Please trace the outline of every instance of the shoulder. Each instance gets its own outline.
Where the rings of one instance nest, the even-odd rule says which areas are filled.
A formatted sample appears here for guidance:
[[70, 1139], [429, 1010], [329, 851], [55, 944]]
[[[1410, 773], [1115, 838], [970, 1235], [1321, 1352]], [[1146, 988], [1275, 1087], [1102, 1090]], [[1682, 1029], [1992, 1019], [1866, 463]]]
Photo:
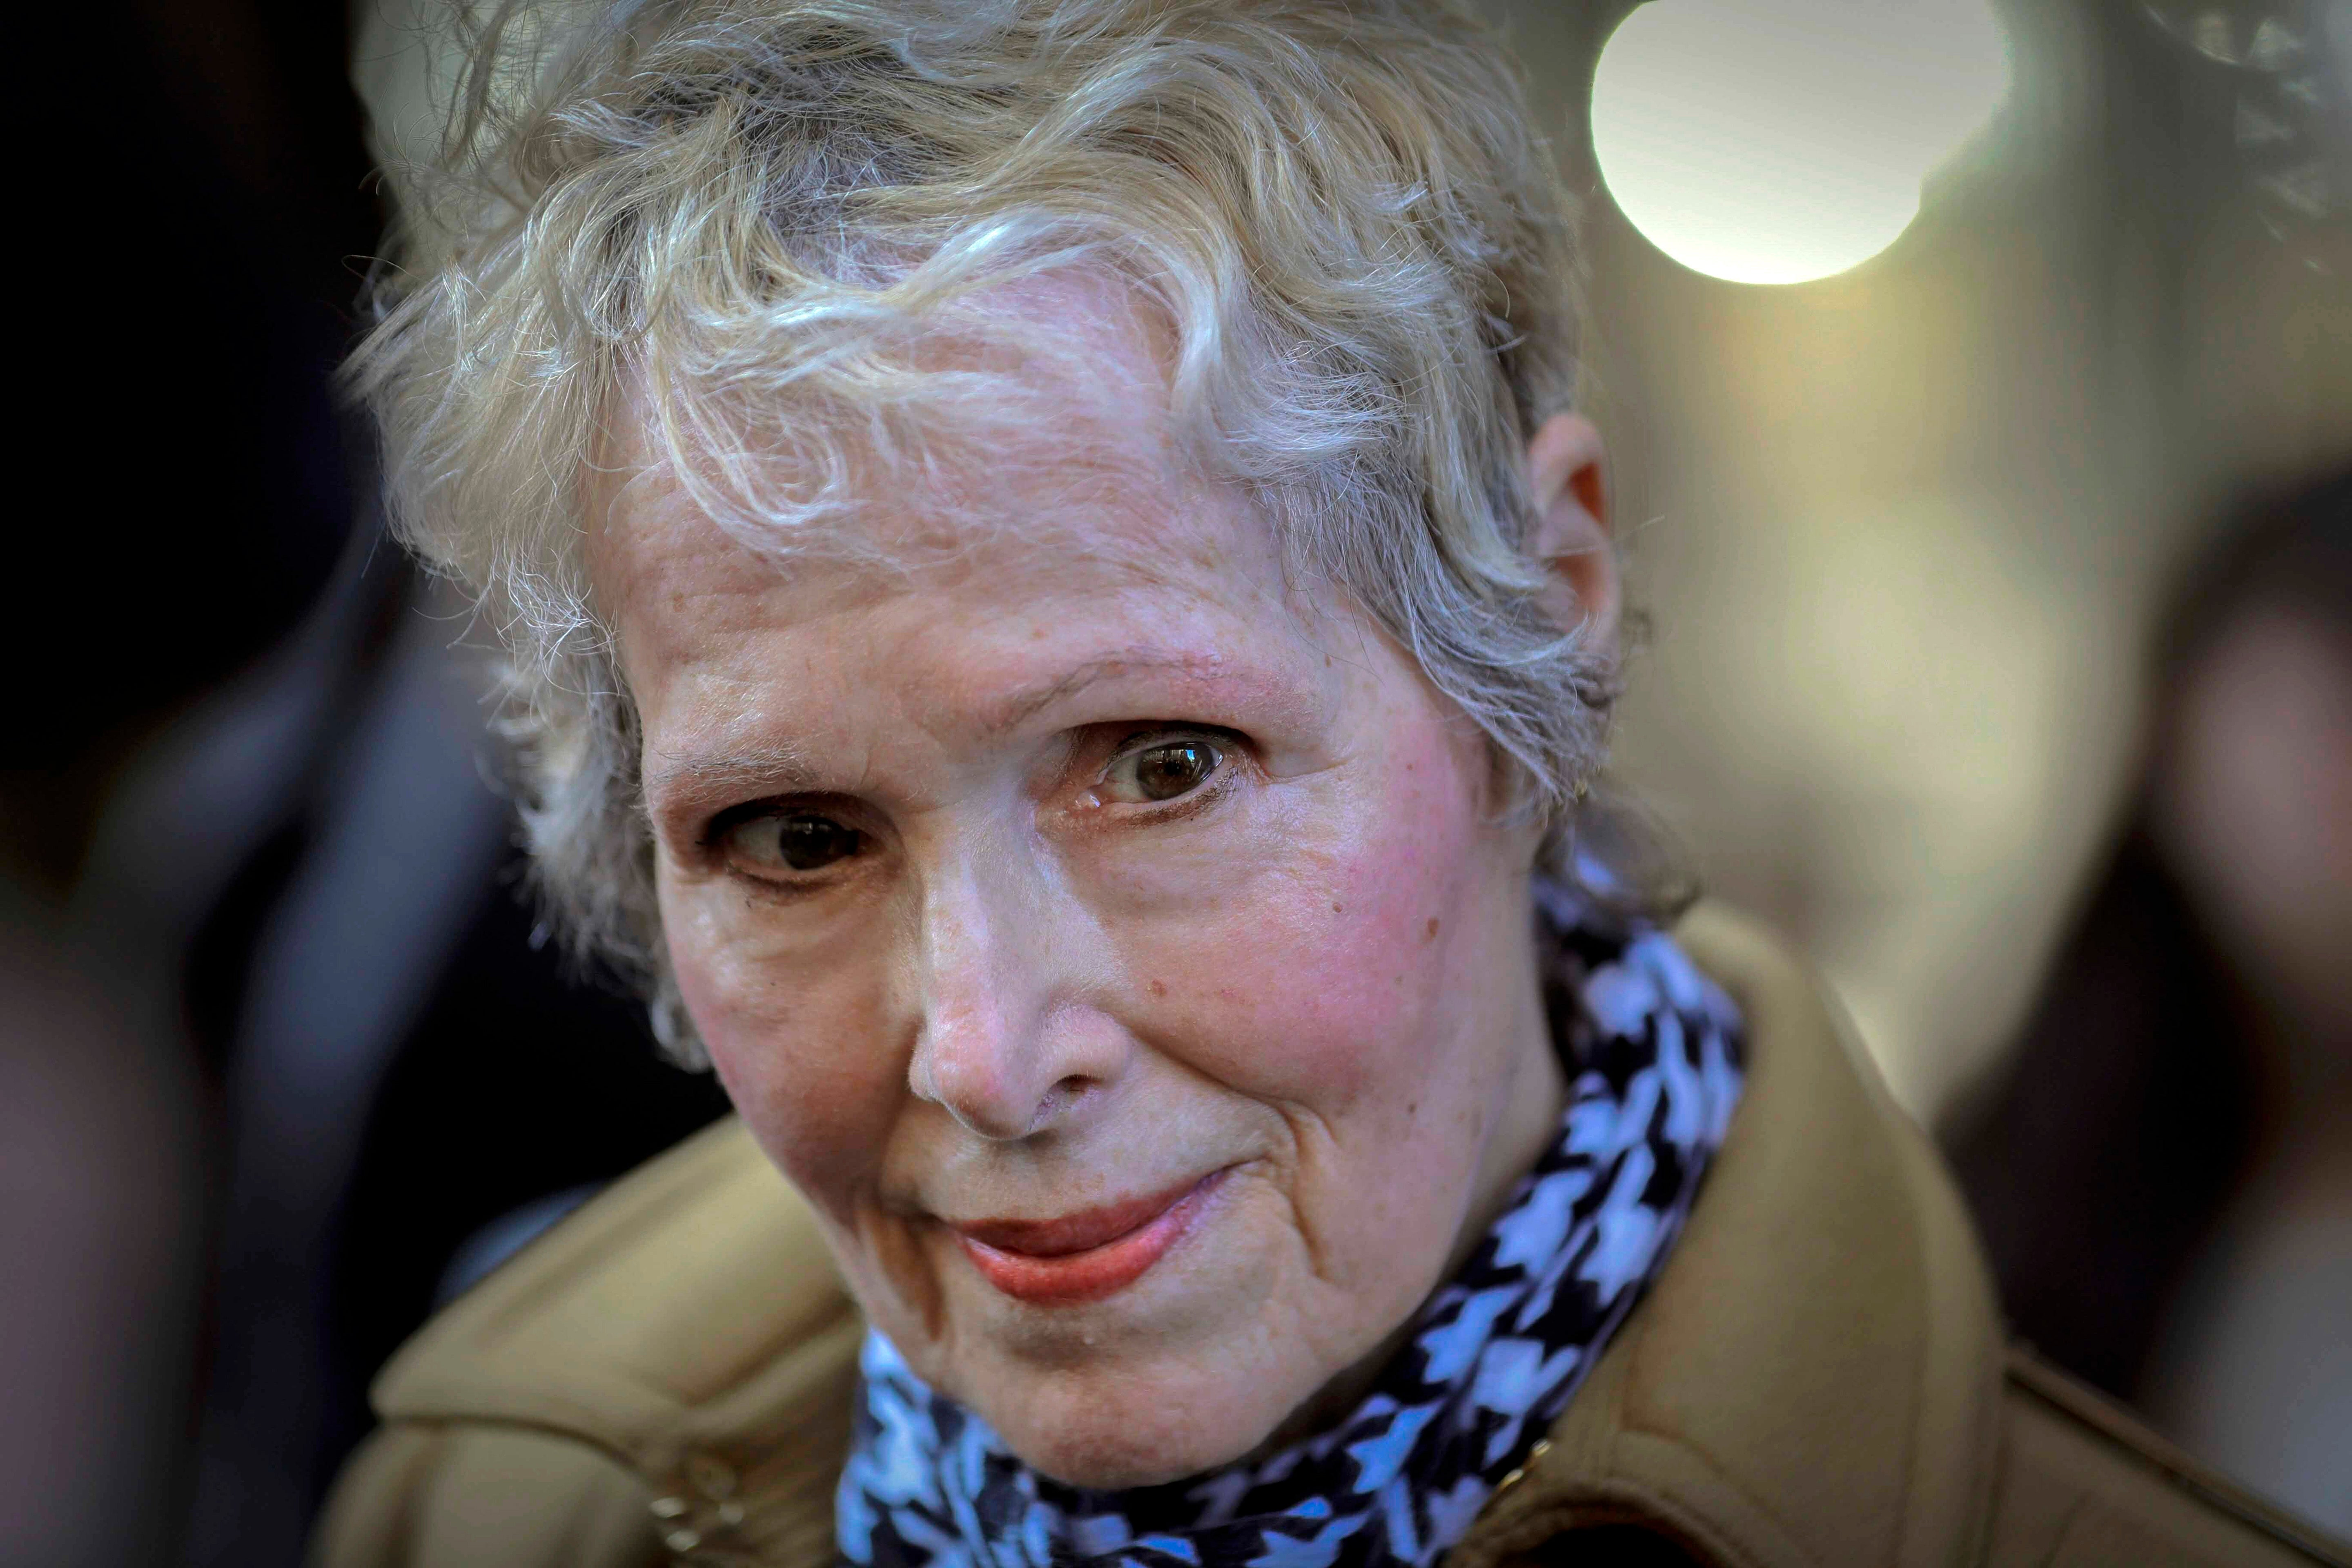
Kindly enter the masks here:
[[326, 1568], [454, 1568], [473, 1564], [634, 1564], [706, 1546], [755, 1550], [764, 1562], [830, 1562], [830, 1493], [845, 1447], [861, 1321], [835, 1274], [813, 1215], [731, 1119], [634, 1172], [439, 1315], [403, 1349], [376, 1383], [373, 1400], [383, 1423], [339, 1480], [313, 1553]]
[[2177, 1448], [2113, 1403], [2021, 1348], [2011, 1352], [2005, 1367], [2000, 1474], [1984, 1559], [1989, 1565], [2203, 1564], [2352, 1564], [2352, 1552], [2294, 1516], [2258, 1499]]
[[1580, 1559], [1586, 1531], [1610, 1531], [1604, 1559], [1639, 1534], [1665, 1560], [1750, 1565], [1895, 1564], [2253, 1564], [2314, 1561], [2321, 1542], [2202, 1474], [2096, 1400], [2010, 1348], [1971, 1224], [1935, 1151], [1885, 1090], [1850, 1025], [1810, 970], [1757, 925], [1704, 905], [1675, 933], [1688, 952], [1741, 1006], [1748, 1038], [1748, 1088], [1685, 1228], [1663, 1272], [1555, 1425], [1548, 1446], [1484, 1515], [1448, 1568]]

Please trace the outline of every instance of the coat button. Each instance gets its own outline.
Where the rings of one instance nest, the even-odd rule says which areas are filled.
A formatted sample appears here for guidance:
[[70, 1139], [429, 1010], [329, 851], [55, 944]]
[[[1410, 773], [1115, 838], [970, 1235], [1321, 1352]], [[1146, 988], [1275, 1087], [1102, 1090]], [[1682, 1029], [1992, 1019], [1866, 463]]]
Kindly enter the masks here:
[[688, 1455], [685, 1467], [687, 1479], [695, 1490], [712, 1501], [724, 1501], [734, 1494], [738, 1479], [734, 1470], [723, 1462], [705, 1455]]

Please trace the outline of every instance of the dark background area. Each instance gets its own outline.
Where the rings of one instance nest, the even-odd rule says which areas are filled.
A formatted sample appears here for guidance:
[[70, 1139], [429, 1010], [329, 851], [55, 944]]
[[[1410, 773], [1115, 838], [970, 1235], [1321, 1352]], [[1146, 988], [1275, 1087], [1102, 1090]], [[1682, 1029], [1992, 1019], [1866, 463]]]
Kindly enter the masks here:
[[[168, 1080], [186, 1158], [161, 1159], [135, 1118], [93, 1136], [89, 1159], [143, 1185], [131, 1202], [190, 1201], [200, 1243], [154, 1277], [148, 1315], [191, 1306], [192, 1333], [145, 1322], [181, 1371], [109, 1413], [178, 1434], [143, 1459], [109, 1430], [91, 1495], [0, 1496], [0, 1559], [62, 1563], [186, 1560], [242, 1566], [293, 1563], [322, 1489], [367, 1426], [366, 1382], [430, 1310], [460, 1247], [504, 1215], [622, 1173], [722, 1110], [716, 1085], [656, 1058], [638, 1007], [595, 977], [566, 974], [534, 931], [465, 627], [379, 533], [366, 430], [341, 403], [333, 373], [360, 327], [358, 300], [385, 221], [348, 76], [347, 18], [334, 4], [211, 0], [119, 15], [94, 78], [87, 47], [41, 93], [100, 179], [70, 251], [47, 268], [44, 312], [90, 330], [57, 339], [30, 363], [38, 400], [68, 414], [75, 474], [20, 521], [5, 636], [16, 710], [0, 731], [2, 935], [39, 969], [79, 970], [99, 1006], [152, 984], [156, 1005], [129, 1007], [144, 1049], [56, 1103], [121, 1105], [123, 1070]], [[361, 873], [372, 855], [407, 877], [407, 897]], [[10, 1057], [54, 1045], [20, 1014]]]

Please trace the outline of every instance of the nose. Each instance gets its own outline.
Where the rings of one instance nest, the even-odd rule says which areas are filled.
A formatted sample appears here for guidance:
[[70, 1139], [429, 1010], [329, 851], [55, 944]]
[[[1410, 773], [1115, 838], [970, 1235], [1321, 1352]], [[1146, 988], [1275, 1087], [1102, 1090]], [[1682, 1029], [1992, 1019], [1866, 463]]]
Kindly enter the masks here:
[[1076, 918], [1070, 894], [1025, 851], [999, 845], [982, 847], [935, 867], [925, 880], [915, 977], [920, 1017], [909, 1070], [909, 1086], [917, 1098], [940, 1105], [967, 1131], [995, 1142], [1028, 1139], [1069, 1121], [1117, 1076], [1127, 1052], [1125, 1031], [1085, 997], [1085, 921]]

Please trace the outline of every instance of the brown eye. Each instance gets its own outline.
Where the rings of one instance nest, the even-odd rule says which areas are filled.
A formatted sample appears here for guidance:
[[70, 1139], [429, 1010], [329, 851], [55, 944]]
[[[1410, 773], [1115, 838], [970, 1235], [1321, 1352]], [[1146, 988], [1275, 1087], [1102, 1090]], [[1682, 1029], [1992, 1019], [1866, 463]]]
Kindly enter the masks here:
[[1185, 795], [1206, 782], [1217, 770], [1223, 756], [1215, 745], [1197, 737], [1153, 744], [1126, 755], [1113, 764], [1112, 781], [1115, 790], [1124, 797], [1143, 802], [1162, 802]]
[[808, 872], [821, 869], [858, 853], [864, 835], [824, 815], [802, 813], [755, 818], [730, 829], [726, 836], [729, 847], [759, 869]]

